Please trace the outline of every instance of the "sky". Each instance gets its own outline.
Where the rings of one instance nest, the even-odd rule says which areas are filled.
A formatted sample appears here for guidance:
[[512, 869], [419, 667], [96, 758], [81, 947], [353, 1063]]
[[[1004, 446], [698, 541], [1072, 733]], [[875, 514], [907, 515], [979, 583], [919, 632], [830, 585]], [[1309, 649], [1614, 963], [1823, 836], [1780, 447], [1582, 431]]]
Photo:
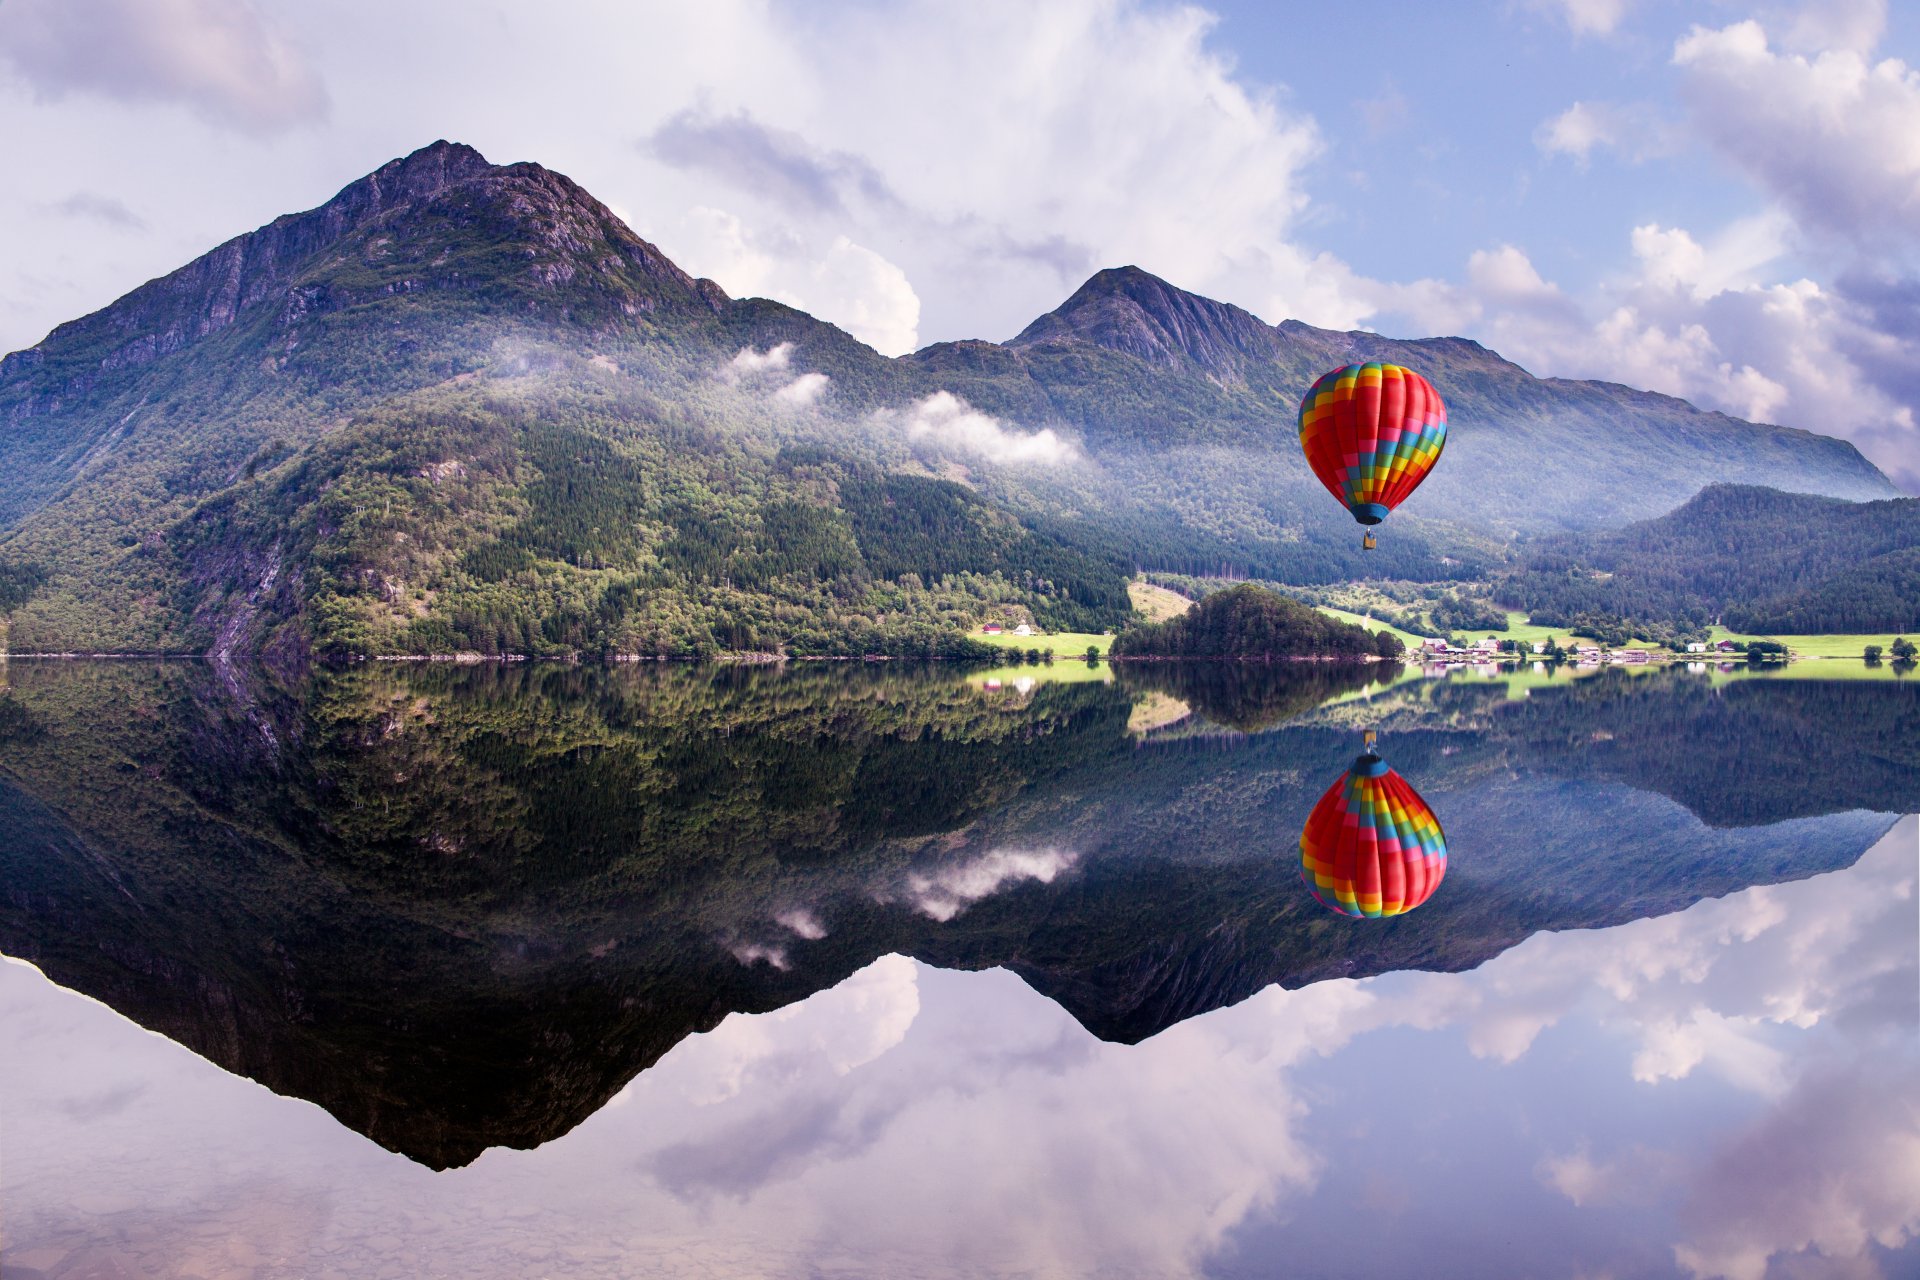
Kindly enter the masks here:
[[947, 339], [1011, 337], [1102, 267], [1132, 264], [1262, 316], [1405, 336], [1468, 335], [1543, 376], [1606, 378], [1685, 397], [1705, 407], [1850, 438], [1910, 492], [1920, 479], [1920, 7], [1877, 0], [1461, 0], [1460, 4], [979, 0], [973, 3], [584, 0], [543, 5], [430, 0], [399, 6], [352, 0], [0, 0], [0, 344], [11, 351], [280, 213], [313, 206], [377, 165], [441, 137], [473, 145], [497, 163], [531, 159], [574, 177], [683, 266], [736, 294], [773, 296], [833, 321], [890, 355]]

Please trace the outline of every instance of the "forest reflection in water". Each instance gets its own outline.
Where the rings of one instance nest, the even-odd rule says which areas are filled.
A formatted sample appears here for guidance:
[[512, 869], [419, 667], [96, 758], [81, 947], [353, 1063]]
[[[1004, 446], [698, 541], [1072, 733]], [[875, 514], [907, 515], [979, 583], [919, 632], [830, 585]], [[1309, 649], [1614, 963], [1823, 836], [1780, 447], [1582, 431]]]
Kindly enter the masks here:
[[[1701, 899], [1849, 867], [1920, 799], [1920, 707], [1910, 684], [1769, 680], [1719, 686], [1684, 673], [1604, 674], [1520, 698], [1503, 683], [1405, 679], [1383, 669], [1132, 667], [1113, 680], [987, 689], [952, 670], [357, 666], [291, 690], [240, 685], [199, 664], [11, 664], [0, 703], [0, 950], [273, 1091], [315, 1101], [348, 1127], [428, 1168], [465, 1165], [490, 1147], [540, 1147], [578, 1127], [689, 1036], [810, 1000], [846, 1010], [817, 1051], [857, 1065], [886, 1026], [899, 983], [975, 998], [925, 969], [1007, 969], [1086, 1029], [1043, 1039], [1076, 1062], [1100, 1039], [1128, 1046], [1273, 987], [1328, 993], [1259, 1000], [1297, 1014], [1356, 986], [1324, 980], [1476, 967], [1541, 930], [1593, 929], [1676, 912]], [[1440, 815], [1452, 862], [1431, 900], [1395, 920], [1344, 920], [1318, 905], [1300, 881], [1299, 834], [1316, 799], [1353, 759], [1363, 727]], [[729, 1157], [690, 1127], [648, 1176], [677, 1195], [740, 1194]], [[674, 1087], [740, 1098], [757, 1076], [712, 1047], [764, 1032], [730, 1031], [683, 1046], [674, 1061], [708, 1062], [705, 1086], [679, 1070]], [[980, 1019], [1013, 1018], [1002, 977], [982, 978]], [[1498, 1061], [1521, 1033], [1480, 1030]], [[1156, 1105], [1191, 1105], [1179, 1088]]]

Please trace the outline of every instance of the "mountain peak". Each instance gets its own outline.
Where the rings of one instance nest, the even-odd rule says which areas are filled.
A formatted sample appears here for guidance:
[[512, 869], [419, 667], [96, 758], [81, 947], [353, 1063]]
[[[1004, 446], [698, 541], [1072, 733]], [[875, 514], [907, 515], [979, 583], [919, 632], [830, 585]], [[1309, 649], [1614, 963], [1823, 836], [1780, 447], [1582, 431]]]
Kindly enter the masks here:
[[1236, 376], [1248, 360], [1272, 360], [1282, 345], [1274, 329], [1246, 310], [1187, 292], [1134, 265], [1098, 271], [1056, 310], [1037, 319], [1011, 341], [1013, 348], [1077, 341], [1086, 342], [1133, 355], [1152, 364], [1174, 369], [1196, 366], [1215, 376]]
[[[497, 309], [511, 293], [522, 312], [577, 318], [720, 308], [728, 301], [717, 285], [689, 277], [576, 183], [534, 163], [494, 165], [471, 146], [440, 139], [350, 182], [325, 203], [235, 237], [168, 275], [148, 282], [96, 313], [59, 326], [37, 347], [0, 361], [0, 379], [40, 370], [41, 398], [53, 398], [103, 372], [145, 365], [253, 315], [274, 312], [288, 330], [310, 316], [385, 297], [437, 290], [458, 292]], [[274, 344], [289, 350], [300, 341], [291, 331]]]

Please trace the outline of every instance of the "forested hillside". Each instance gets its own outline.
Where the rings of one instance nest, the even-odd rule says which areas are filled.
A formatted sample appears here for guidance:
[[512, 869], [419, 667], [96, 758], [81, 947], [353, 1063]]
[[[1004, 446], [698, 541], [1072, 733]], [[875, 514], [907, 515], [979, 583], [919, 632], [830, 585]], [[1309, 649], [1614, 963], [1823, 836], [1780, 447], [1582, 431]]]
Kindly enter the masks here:
[[1404, 647], [1389, 631], [1373, 632], [1333, 619], [1304, 604], [1256, 584], [1242, 583], [1207, 595], [1189, 611], [1163, 622], [1135, 627], [1118, 638], [1111, 651], [1114, 658], [1191, 658], [1257, 660], [1281, 658], [1399, 658]]
[[1697, 627], [1718, 621], [1735, 630], [1765, 634], [1920, 630], [1920, 498], [1854, 503], [1754, 486], [1714, 485], [1668, 515], [1611, 532], [1549, 539], [1528, 552], [1519, 568], [1498, 587], [1497, 594], [1545, 625], [1564, 626], [1586, 621], [1677, 623]]
[[[1418, 584], [1483, 579], [1506, 559], [1515, 535], [1661, 511], [1688, 497], [1707, 464], [1849, 498], [1886, 496], [1890, 485], [1846, 443], [1700, 412], [1681, 402], [1603, 384], [1541, 381], [1469, 341], [1398, 341], [1262, 321], [1129, 268], [1102, 272], [1010, 343], [943, 343], [896, 361], [799, 311], [691, 278], [570, 180], [533, 164], [493, 165], [469, 148], [438, 142], [352, 183], [327, 204], [247, 233], [0, 362], [0, 612], [15, 650], [436, 652], [699, 654], [750, 647], [800, 653], [962, 653], [966, 629], [985, 616], [1029, 617], [1046, 628], [1104, 630], [1125, 624], [1124, 577], [1137, 568], [1321, 584], [1371, 577]], [[1372, 552], [1307, 471], [1293, 437], [1297, 394], [1325, 366], [1369, 357], [1410, 363], [1441, 384], [1454, 414], [1446, 459]], [[1612, 442], [1597, 468], [1587, 441]]]

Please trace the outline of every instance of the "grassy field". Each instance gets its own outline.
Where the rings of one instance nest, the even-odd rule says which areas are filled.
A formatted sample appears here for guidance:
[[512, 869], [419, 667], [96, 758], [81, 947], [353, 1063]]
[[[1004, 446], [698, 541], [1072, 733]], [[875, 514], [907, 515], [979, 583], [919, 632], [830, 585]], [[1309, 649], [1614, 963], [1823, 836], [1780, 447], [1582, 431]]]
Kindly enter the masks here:
[[1418, 648], [1423, 638], [1376, 620], [1368, 620], [1362, 615], [1330, 607], [1316, 606], [1319, 612], [1343, 622], [1361, 626], [1373, 633], [1384, 629], [1396, 636], [1410, 650]]
[[1055, 633], [1046, 635], [1018, 636], [1008, 632], [995, 635], [987, 634], [977, 629], [970, 634], [975, 638], [1001, 648], [1022, 652], [1034, 649], [1052, 653], [1057, 657], [1083, 658], [1088, 648], [1093, 647], [1104, 657], [1115, 639], [1112, 635], [1084, 633]]
[[[1470, 644], [1482, 638], [1512, 639], [1529, 651], [1533, 643], [1554, 639], [1564, 648], [1569, 648], [1578, 643], [1593, 643], [1587, 640], [1575, 640], [1568, 628], [1533, 625], [1526, 613], [1515, 611], [1507, 611], [1508, 630], [1504, 632], [1485, 630], [1470, 630], [1458, 632]], [[1631, 646], [1619, 647], [1658, 647], [1645, 638], [1636, 638]]]
[[1157, 623], [1183, 614], [1193, 607], [1194, 601], [1174, 591], [1140, 580], [1128, 583], [1128, 591], [1135, 613], [1150, 623]]
[[[1861, 658], [1866, 644], [1879, 644], [1884, 652], [1890, 648], [1894, 636], [1890, 633], [1866, 634], [1775, 635], [1761, 636], [1730, 632], [1718, 625], [1710, 629], [1712, 640], [1716, 642], [1725, 639], [1744, 641], [1759, 639], [1773, 640], [1785, 644], [1795, 656], [1814, 658]], [[1920, 644], [1920, 635], [1907, 637]]]
[[1082, 660], [1058, 659], [1052, 663], [1012, 665], [968, 672], [965, 677], [967, 683], [976, 687], [984, 687], [992, 682], [1003, 688], [1013, 688], [1016, 681], [1026, 679], [1038, 683], [1110, 683], [1113, 678], [1113, 666], [1103, 661], [1092, 665]]

